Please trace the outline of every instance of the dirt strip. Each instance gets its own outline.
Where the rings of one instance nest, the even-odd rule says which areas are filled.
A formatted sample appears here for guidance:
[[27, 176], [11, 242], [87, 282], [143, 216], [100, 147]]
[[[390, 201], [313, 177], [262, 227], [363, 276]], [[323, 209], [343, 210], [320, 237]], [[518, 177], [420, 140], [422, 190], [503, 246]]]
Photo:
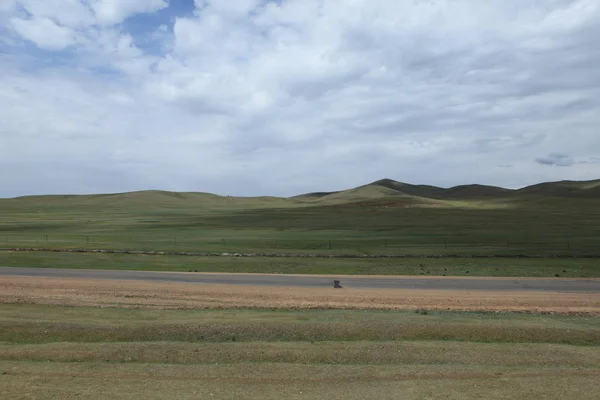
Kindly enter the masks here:
[[59, 305], [137, 308], [186, 309], [251, 308], [297, 309], [364, 309], [413, 310], [420, 309], [435, 310], [556, 313], [571, 314], [600, 315], [600, 293], [506, 292], [484, 292], [480, 291], [359, 289], [260, 287], [250, 286], [151, 282], [119, 280], [12, 277], [0, 277], [0, 303], [50, 304]]

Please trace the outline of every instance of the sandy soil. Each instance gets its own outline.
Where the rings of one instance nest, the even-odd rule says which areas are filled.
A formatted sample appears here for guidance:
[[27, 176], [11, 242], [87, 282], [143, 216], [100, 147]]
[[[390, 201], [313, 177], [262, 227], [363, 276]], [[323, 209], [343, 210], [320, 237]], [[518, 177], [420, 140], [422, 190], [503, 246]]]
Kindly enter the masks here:
[[95, 280], [19, 277], [0, 277], [0, 303], [49, 304], [79, 306], [85, 306], [202, 309], [217, 308], [354, 309], [396, 309], [403, 310], [426, 309], [430, 310], [501, 311], [512, 311], [600, 315], [600, 293], [505, 292], [408, 290], [356, 289], [264, 287], [175, 283], [158, 283], [117, 280]]

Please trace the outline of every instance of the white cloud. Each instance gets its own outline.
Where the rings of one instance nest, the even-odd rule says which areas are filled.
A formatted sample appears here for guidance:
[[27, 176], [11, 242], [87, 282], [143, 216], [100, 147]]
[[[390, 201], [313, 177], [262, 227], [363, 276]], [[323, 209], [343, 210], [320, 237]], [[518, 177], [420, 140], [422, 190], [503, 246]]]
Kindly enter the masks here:
[[37, 17], [32, 19], [12, 18], [10, 21], [16, 32], [20, 34], [23, 38], [35, 43], [38, 47], [49, 50], [61, 50], [73, 44], [76, 40], [76, 35], [71, 29], [58, 25], [50, 19], [43, 17]]
[[[12, 26], [20, 35], [47, 50], [70, 49], [69, 57], [55, 64], [14, 44], [0, 61], [0, 144], [0, 165], [24, 166], [35, 160], [47, 170], [58, 170], [69, 184], [56, 180], [54, 190], [31, 173], [10, 194], [32, 191], [112, 191], [153, 187], [181, 190], [200, 190], [236, 194], [293, 194], [305, 191], [339, 189], [386, 177], [420, 183], [448, 185], [474, 182], [513, 186], [555, 179], [590, 179], [600, 177], [600, 164], [588, 161], [599, 155], [600, 53], [595, 40], [600, 33], [600, 2], [589, 0], [548, 0], [544, 2], [521, 2], [461, 0], [415, 1], [375, 0], [288, 0], [281, 2], [196, 0], [196, 10], [171, 20], [147, 19], [157, 25], [129, 31], [125, 19], [137, 13], [152, 13], [166, 6], [167, 1], [80, 1], [79, 12], [69, 16], [59, 5], [28, 0], [28, 15], [11, 9]], [[159, 36], [170, 44], [144, 52], [140, 32]], [[563, 163], [573, 161], [569, 168], [548, 168], [548, 163]], [[541, 156], [561, 153], [569, 157]]]
[[79, 0], [17, 0], [20, 6], [35, 18], [44, 18], [49, 19], [62, 26], [74, 28], [88, 26], [94, 22], [94, 17], [92, 12], [87, 5]]
[[0, 0], [0, 12], [15, 11], [18, 5], [30, 18], [49, 19], [61, 26], [73, 28], [87, 28], [94, 25], [117, 25], [134, 15], [152, 13], [168, 7], [168, 0], [162, 0], [47, 0]]

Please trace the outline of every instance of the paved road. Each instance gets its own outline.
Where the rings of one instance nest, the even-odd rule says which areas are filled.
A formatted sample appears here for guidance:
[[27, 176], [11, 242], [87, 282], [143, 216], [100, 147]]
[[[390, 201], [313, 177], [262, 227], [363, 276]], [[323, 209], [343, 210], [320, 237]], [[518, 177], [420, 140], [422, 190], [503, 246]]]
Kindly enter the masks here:
[[308, 276], [286, 275], [226, 274], [177, 273], [111, 270], [87, 270], [65, 269], [32, 268], [0, 267], [0, 276], [17, 276], [40, 277], [94, 279], [107, 279], [210, 284], [225, 284], [267, 286], [318, 287], [332, 287], [334, 279], [339, 279], [344, 288], [409, 289], [479, 290], [488, 291], [521, 291], [525, 290], [563, 292], [600, 292], [600, 280], [573, 279], [529, 278], [492, 278], [488, 279], [459, 277], [454, 278], [387, 277]]

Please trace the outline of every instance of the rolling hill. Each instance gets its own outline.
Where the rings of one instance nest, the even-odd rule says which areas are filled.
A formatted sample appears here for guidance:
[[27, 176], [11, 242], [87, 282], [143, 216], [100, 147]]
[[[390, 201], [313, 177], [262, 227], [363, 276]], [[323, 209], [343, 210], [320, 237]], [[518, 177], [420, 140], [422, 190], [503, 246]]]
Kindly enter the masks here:
[[427, 185], [417, 185], [400, 182], [390, 179], [382, 179], [369, 184], [341, 191], [308, 193], [288, 198], [263, 196], [257, 197], [237, 197], [198, 192], [174, 192], [155, 190], [110, 194], [25, 196], [9, 199], [0, 199], [0, 207], [7, 211], [14, 208], [31, 207], [59, 207], [72, 206], [76, 208], [92, 208], [99, 207], [128, 209], [133, 208], [191, 207], [212, 208], [279, 208], [348, 204], [375, 205], [396, 204], [409, 205], [438, 206], [464, 204], [467, 202], [478, 203], [543, 199], [563, 198], [600, 199], [600, 180], [588, 181], [566, 181], [542, 183], [518, 189], [507, 189], [499, 187], [474, 184], [444, 188]]
[[242, 208], [283, 207], [294, 204], [296, 202], [283, 198], [263, 196], [259, 197], [244, 197], [222, 196], [214, 194], [198, 192], [175, 192], [154, 190], [107, 194], [73, 195], [48, 195], [26, 196], [0, 200], [0, 207], [8, 210], [12, 207], [36, 207], [40, 206], [44, 208], [71, 206], [75, 209], [131, 209], [190, 208], [194, 207], [207, 208]]
[[567, 197], [594, 198], [600, 198], [600, 180], [595, 180], [593, 181], [566, 181], [543, 183], [530, 186], [517, 190], [518, 193], [546, 196]]
[[532, 197], [561, 197], [590, 199], [595, 198], [600, 199], [600, 180], [590, 181], [564, 181], [543, 183], [519, 189], [508, 189], [499, 187], [475, 184], [469, 185], [463, 185], [447, 188], [425, 185], [416, 185], [395, 181], [391, 179], [382, 179], [360, 187], [336, 192], [330, 192], [310, 193], [294, 197], [294, 199], [312, 203], [327, 204], [360, 202], [371, 201], [381, 199], [403, 198], [409, 201], [422, 201], [430, 204], [434, 202], [442, 203], [446, 201], [467, 200], [509, 200], [528, 199]]
[[88, 248], [135, 249], [162, 251], [182, 250], [216, 252], [293, 252], [384, 253], [391, 251], [402, 253], [477, 252], [499, 254], [552, 254], [568, 252], [575, 254], [595, 254], [600, 245], [600, 217], [598, 213], [600, 181], [546, 183], [515, 190], [479, 185], [465, 185], [448, 188], [411, 184], [385, 179], [351, 189], [332, 192], [311, 193], [290, 198], [272, 197], [234, 197], [203, 193], [144, 191], [111, 194], [31, 196], [0, 200], [0, 247]]

